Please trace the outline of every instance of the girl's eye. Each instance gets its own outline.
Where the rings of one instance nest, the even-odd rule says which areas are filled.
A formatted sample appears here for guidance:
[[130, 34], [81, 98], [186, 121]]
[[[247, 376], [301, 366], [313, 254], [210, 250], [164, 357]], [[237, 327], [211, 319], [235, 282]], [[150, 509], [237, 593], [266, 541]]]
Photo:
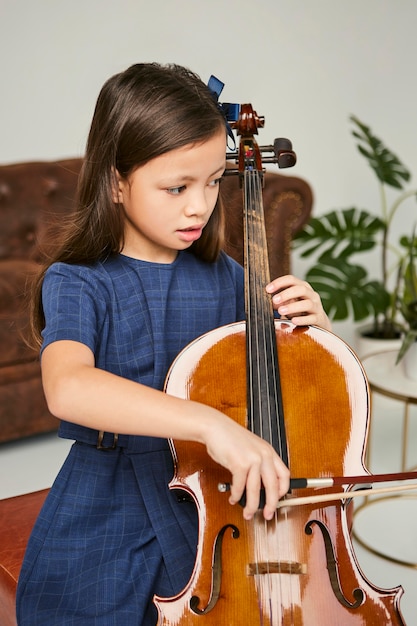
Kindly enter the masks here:
[[186, 187], [185, 185], [184, 185], [176, 187], [168, 188], [167, 191], [169, 193], [172, 195], [178, 195], [187, 188]]
[[214, 180], [209, 183], [209, 186], [215, 187], [215, 186], [219, 185], [223, 178], [224, 177], [220, 177]]

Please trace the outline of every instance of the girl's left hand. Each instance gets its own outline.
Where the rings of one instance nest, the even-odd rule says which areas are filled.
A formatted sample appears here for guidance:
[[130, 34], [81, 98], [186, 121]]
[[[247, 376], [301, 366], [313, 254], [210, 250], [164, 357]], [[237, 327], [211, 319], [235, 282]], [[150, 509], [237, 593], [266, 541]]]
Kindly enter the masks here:
[[314, 291], [310, 284], [291, 275], [288, 275], [277, 278], [266, 286], [267, 293], [273, 294], [272, 299], [273, 306], [282, 317], [289, 319], [296, 325], [315, 325], [323, 328], [327, 330], [331, 330], [331, 324], [329, 319], [323, 308], [321, 299], [318, 293]]

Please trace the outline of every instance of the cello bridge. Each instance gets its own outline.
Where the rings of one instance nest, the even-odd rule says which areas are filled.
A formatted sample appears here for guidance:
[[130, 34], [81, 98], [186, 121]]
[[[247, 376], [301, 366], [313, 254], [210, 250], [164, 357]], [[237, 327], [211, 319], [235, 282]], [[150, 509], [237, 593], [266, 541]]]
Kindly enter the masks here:
[[279, 574], [297, 574], [299, 575], [307, 573], [307, 565], [303, 563], [299, 563], [290, 561], [263, 561], [265, 562], [251, 563], [247, 565], [247, 575], [252, 576], [258, 575]]

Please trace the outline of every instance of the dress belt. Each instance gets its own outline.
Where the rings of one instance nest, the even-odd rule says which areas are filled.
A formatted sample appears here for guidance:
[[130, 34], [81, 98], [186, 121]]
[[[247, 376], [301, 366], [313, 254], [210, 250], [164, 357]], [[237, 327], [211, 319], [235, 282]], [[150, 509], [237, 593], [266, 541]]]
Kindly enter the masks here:
[[72, 439], [78, 442], [94, 446], [99, 450], [110, 451], [120, 448], [125, 448], [130, 451], [135, 452], [141, 452], [145, 453], [160, 450], [165, 450], [169, 448], [167, 439], [152, 437], [119, 434], [95, 430], [68, 422], [62, 420], [58, 433], [61, 438]]

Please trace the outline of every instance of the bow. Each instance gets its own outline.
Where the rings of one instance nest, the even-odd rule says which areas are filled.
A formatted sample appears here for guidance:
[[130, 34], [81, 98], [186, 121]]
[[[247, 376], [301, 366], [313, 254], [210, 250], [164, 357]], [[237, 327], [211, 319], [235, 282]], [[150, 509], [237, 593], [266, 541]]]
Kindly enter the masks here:
[[228, 135], [232, 140], [234, 145], [234, 150], [236, 147], [236, 141], [228, 121], [234, 122], [238, 120], [240, 109], [240, 105], [235, 103], [220, 103], [218, 100], [225, 84], [213, 75], [211, 75], [207, 86], [220, 111], [222, 112], [225, 119], [226, 127]]

